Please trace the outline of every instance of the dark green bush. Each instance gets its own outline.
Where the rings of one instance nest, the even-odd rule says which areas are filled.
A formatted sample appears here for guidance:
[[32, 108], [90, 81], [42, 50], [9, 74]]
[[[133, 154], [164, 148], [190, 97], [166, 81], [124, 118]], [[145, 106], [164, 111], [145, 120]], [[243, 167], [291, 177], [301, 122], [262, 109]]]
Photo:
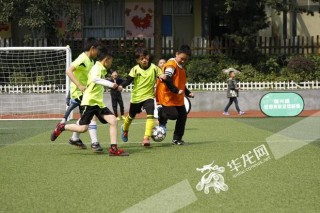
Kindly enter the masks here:
[[314, 80], [320, 80], [320, 55], [318, 54], [309, 54], [311, 55], [306, 55], [305, 57], [313, 62], [315, 66], [314, 75]]
[[253, 82], [264, 81], [264, 75], [260, 72], [255, 69], [252, 65], [248, 64], [247, 65], [243, 65], [239, 67], [239, 70], [242, 72], [236, 76], [239, 81], [246, 82]]
[[[240, 81], [247, 82], [270, 81], [293, 81], [298, 82], [303, 81], [320, 80], [320, 55], [290, 56], [284, 55], [263, 56], [257, 55], [256, 63], [242, 63], [237, 60], [231, 58], [224, 54], [212, 54], [214, 55], [192, 56], [186, 66], [188, 78], [188, 82], [192, 83], [197, 82], [225, 82], [229, 75], [224, 74], [221, 70], [232, 67], [241, 71], [241, 73], [237, 77]], [[118, 70], [120, 77], [126, 78], [131, 68], [137, 64], [133, 56], [114, 56], [113, 63], [111, 70]], [[158, 64], [154, 60], [153, 63]], [[42, 79], [37, 80], [42, 82]]]
[[303, 56], [293, 56], [293, 57], [289, 59], [288, 65], [287, 67], [295, 74], [296, 74], [300, 75], [303, 80], [314, 80], [315, 76], [316, 66], [314, 62], [308, 58]]
[[221, 70], [231, 67], [237, 68], [237, 66], [235, 62], [224, 55], [222, 54], [213, 54], [215, 55], [199, 56], [191, 58], [186, 67], [188, 76], [188, 82], [192, 83], [193, 82], [221, 82], [227, 80], [227, 75]]
[[[126, 78], [130, 71], [132, 67], [136, 65], [136, 62], [133, 56], [131, 57], [120, 56], [122, 57], [117, 56], [119, 57], [114, 57], [111, 69], [109, 70], [117, 70], [120, 77], [122, 78]], [[110, 73], [109, 74], [110, 76]]]

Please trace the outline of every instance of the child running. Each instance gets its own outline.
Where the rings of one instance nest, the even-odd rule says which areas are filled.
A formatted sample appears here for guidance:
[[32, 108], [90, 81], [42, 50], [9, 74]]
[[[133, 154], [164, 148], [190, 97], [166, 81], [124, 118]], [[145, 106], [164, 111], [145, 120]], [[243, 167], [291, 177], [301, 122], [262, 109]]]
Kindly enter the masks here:
[[[67, 120], [71, 112], [77, 107], [79, 107], [80, 116], [83, 112], [83, 107], [80, 106], [82, 100], [84, 89], [85, 91], [88, 78], [88, 74], [91, 69], [94, 65], [94, 61], [97, 56], [97, 51], [96, 49], [99, 43], [95, 38], [88, 38], [84, 50], [84, 52], [79, 55], [71, 64], [69, 68], [67, 69], [66, 73], [71, 80], [70, 89], [69, 96], [70, 94], [70, 101], [67, 109], [61, 123], [65, 123]], [[98, 142], [97, 135], [97, 131], [96, 118], [94, 117], [89, 126], [89, 133], [91, 140], [91, 144], [94, 144]], [[74, 145], [82, 149], [86, 149], [87, 148], [80, 138], [80, 133], [76, 132], [73, 132], [72, 136], [69, 140], [69, 144]]]
[[[81, 133], [87, 131], [92, 118], [95, 116], [104, 124], [109, 123], [111, 128], [109, 129], [110, 135], [110, 141], [111, 145], [109, 149], [109, 156], [128, 156], [129, 154], [120, 149], [117, 148], [117, 119], [113, 114], [106, 106], [103, 101], [104, 86], [115, 88], [119, 85], [103, 79], [105, 76], [112, 63], [113, 58], [106, 47], [100, 46], [97, 49], [97, 61], [90, 71], [88, 75], [88, 79], [86, 87], [81, 104], [84, 108], [83, 114], [81, 116], [80, 120], [75, 124], [70, 124], [58, 123], [51, 135], [51, 141], [55, 141], [58, 136], [65, 130], [70, 131], [77, 132]], [[97, 152], [103, 151], [103, 150], [99, 143], [91, 144], [92, 149]]]
[[150, 138], [152, 133], [152, 129], [154, 124], [154, 110], [155, 106], [154, 101], [155, 94], [154, 93], [154, 88], [157, 78], [165, 80], [166, 76], [162, 73], [160, 68], [154, 64], [149, 62], [150, 58], [149, 52], [144, 48], [138, 48], [135, 52], [135, 58], [138, 64], [130, 70], [128, 78], [119, 86], [119, 90], [121, 90], [125, 87], [132, 83], [134, 84], [131, 94], [129, 113], [125, 119], [124, 123], [121, 127], [121, 137], [124, 142], [128, 142], [128, 136], [129, 128], [133, 119], [135, 118], [136, 114], [142, 112], [142, 108], [146, 111], [147, 115], [147, 119], [146, 123], [144, 136], [142, 142], [143, 147], [150, 147]]

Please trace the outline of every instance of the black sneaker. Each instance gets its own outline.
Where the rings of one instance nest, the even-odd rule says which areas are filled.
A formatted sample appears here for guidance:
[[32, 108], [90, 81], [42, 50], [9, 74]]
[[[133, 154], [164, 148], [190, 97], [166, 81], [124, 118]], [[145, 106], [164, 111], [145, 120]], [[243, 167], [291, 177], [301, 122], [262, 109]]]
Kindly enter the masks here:
[[87, 149], [87, 147], [81, 140], [81, 139], [75, 141], [71, 139], [69, 139], [69, 144], [79, 147], [81, 149]]
[[92, 143], [91, 146], [92, 150], [95, 152], [102, 152], [103, 150], [104, 149], [100, 146], [99, 142], [94, 142], [96, 143]]
[[186, 145], [186, 143], [182, 140], [172, 140], [172, 144], [175, 145]]

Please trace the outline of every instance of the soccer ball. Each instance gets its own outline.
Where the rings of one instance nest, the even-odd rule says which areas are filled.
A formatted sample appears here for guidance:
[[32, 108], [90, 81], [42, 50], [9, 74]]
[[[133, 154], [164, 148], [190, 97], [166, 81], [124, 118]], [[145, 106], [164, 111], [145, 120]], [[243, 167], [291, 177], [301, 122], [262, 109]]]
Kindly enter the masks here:
[[152, 134], [151, 138], [156, 142], [160, 142], [164, 140], [166, 136], [166, 131], [164, 127], [160, 126], [155, 126], [155, 128], [154, 126], [152, 130]]

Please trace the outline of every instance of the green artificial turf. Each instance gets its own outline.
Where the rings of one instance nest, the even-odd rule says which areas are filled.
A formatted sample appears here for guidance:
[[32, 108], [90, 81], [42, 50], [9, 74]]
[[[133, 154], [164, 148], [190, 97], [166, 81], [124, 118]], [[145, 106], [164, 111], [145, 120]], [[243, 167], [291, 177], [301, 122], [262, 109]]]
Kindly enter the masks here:
[[[94, 154], [91, 149], [81, 150], [68, 144], [71, 132], [64, 132], [54, 143], [49, 140], [51, 132], [57, 121], [0, 121], [0, 184], [0, 212], [122, 212], [143, 201], [149, 201], [151, 205], [155, 204], [148, 200], [154, 196], [159, 200], [157, 208], [152, 212], [169, 212], [166, 199], [173, 200], [180, 200], [176, 196], [186, 196], [183, 192], [191, 194], [197, 199], [177, 209], [177, 212], [314, 212], [320, 212], [320, 169], [320, 143], [319, 139], [277, 160], [274, 159], [266, 141], [267, 137], [298, 122], [304, 118], [190, 118], [187, 122], [184, 140], [190, 144], [186, 146], [174, 146], [170, 144], [175, 123], [169, 120], [167, 138], [162, 142], [158, 143], [152, 142], [153, 148], [147, 149], [140, 145], [144, 131], [145, 119], [135, 119], [129, 131], [129, 142], [123, 143], [119, 137], [119, 146], [130, 153], [130, 157], [109, 157], [106, 153], [109, 146], [109, 125], [98, 125], [98, 132], [99, 142], [105, 150], [105, 154]], [[229, 189], [216, 194], [212, 187], [209, 194], [197, 190], [196, 186], [203, 174], [195, 169], [213, 163], [226, 168], [222, 174]], [[227, 164], [232, 160], [239, 158], [261, 145], [265, 146], [270, 153], [271, 159], [239, 176], [234, 177], [235, 171], [231, 171]], [[192, 190], [177, 192], [161, 197], [161, 192], [183, 181], [190, 184]], [[87, 132], [80, 136], [89, 147], [91, 143]]]

